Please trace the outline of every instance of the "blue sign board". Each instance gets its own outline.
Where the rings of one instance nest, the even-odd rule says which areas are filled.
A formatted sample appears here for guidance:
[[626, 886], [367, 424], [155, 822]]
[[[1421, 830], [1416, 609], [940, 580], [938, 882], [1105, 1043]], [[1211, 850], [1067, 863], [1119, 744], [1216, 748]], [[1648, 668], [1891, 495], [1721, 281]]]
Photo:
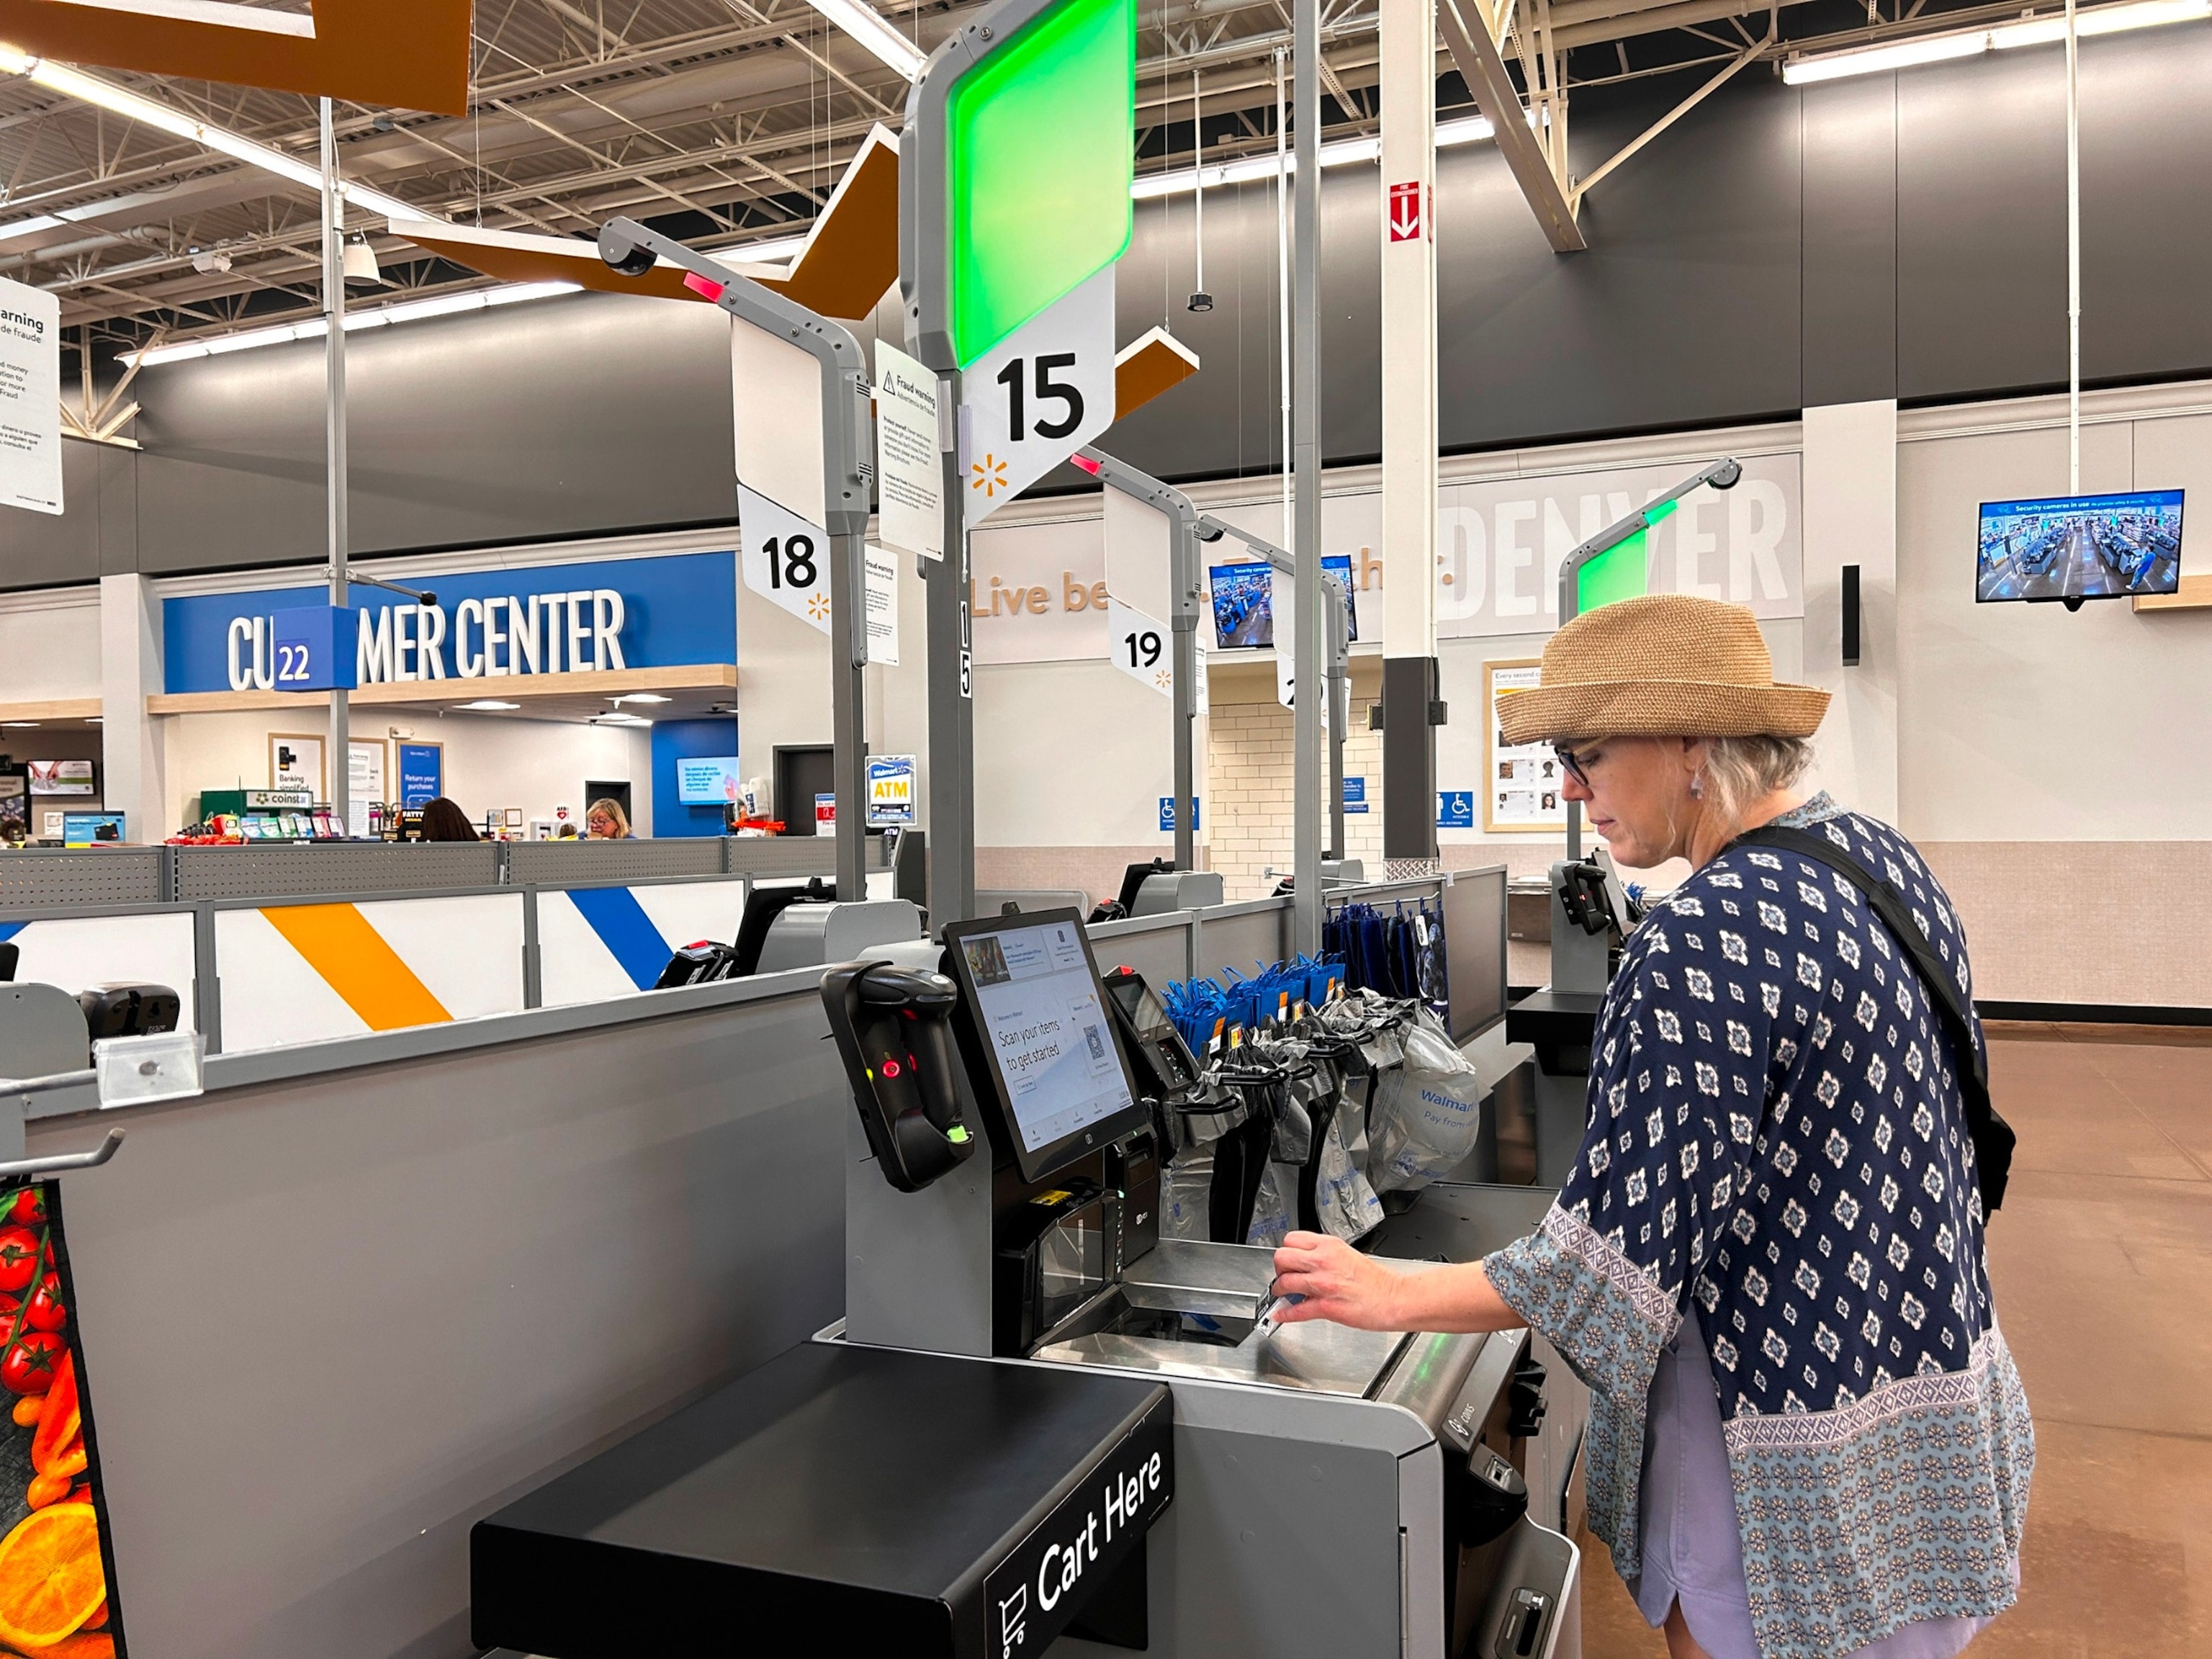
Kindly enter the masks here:
[[[354, 670], [354, 689], [389, 682], [441, 679], [471, 681], [586, 672], [736, 662], [737, 566], [733, 552], [718, 551], [455, 573], [425, 580], [437, 602], [428, 606], [365, 586], [354, 595], [349, 637], [331, 646]], [[166, 690], [173, 693], [278, 689], [276, 616], [325, 605], [326, 586], [305, 586], [168, 598], [161, 605]]]
[[1365, 780], [1364, 776], [1347, 775], [1343, 780], [1342, 799], [1344, 810], [1346, 814], [1364, 814], [1370, 811], [1365, 793]]
[[1472, 791], [1438, 791], [1438, 806], [1437, 825], [1439, 829], [1473, 829], [1474, 821], [1474, 796]]
[[398, 745], [399, 804], [404, 809], [416, 809], [442, 794], [442, 745], [435, 744], [416, 744], [402, 742]]
[[273, 689], [280, 691], [301, 692], [357, 689], [356, 615], [350, 608], [321, 605], [275, 611], [268, 632], [272, 643]]
[[[1164, 833], [1172, 833], [1175, 830], [1175, 796], [1158, 797], [1158, 829]], [[1202, 798], [1193, 797], [1194, 813], [1193, 832], [1196, 832], [1202, 828]]]

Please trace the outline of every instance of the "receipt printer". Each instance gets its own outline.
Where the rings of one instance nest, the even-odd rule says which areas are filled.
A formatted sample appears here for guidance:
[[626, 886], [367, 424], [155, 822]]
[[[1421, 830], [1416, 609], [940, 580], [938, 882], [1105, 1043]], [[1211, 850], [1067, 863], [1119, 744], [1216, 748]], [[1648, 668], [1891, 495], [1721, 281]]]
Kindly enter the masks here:
[[978, 1138], [964, 1115], [957, 1083], [951, 1019], [960, 995], [952, 981], [941, 974], [881, 963], [855, 963], [833, 969], [823, 977], [822, 994], [830, 1028], [847, 1069], [870, 1147], [890, 1185], [904, 1193], [920, 1190], [975, 1153]]

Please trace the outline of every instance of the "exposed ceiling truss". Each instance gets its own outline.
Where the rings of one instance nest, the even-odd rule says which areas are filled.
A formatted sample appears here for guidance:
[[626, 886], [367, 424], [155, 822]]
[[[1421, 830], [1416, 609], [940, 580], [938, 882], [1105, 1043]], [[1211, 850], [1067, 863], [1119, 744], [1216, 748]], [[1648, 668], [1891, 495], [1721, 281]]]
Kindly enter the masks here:
[[[339, 106], [337, 129], [344, 173], [435, 216], [500, 228], [586, 234], [617, 212], [647, 218], [703, 246], [730, 246], [803, 228], [873, 124], [900, 125], [906, 83], [799, 0], [477, 0], [471, 113], [460, 118]], [[311, 191], [225, 156], [10, 77], [0, 79], [0, 271], [59, 295], [66, 340], [90, 340], [100, 361], [154, 334], [187, 338], [306, 311], [318, 303], [318, 207]], [[1567, 172], [1565, 139], [1570, 95], [1621, 82], [1674, 74], [1698, 97], [1735, 73], [1811, 40], [1860, 41], [2007, 7], [1961, 8], [1942, 0], [1804, 0], [1748, 7], [1743, 0], [1442, 0], [1441, 95], [1449, 103], [1515, 101], [1534, 114], [1504, 146], [1556, 246], [1571, 246], [1575, 204], [1627, 154], [1579, 181]], [[1273, 148], [1274, 54], [1290, 40], [1287, 0], [1143, 0], [1139, 76], [1139, 168], [1188, 162], [1194, 78], [1206, 115], [1200, 138], [1212, 161]], [[312, 162], [317, 124], [310, 101], [290, 94], [115, 74], [109, 79]], [[1324, 80], [1332, 136], [1376, 130], [1376, 0], [1324, 0]], [[362, 221], [393, 295], [478, 286], [484, 279], [392, 239], [380, 220]], [[925, 52], [974, 9], [971, 0], [920, 0], [879, 11]], [[83, 431], [97, 436], [129, 403], [87, 398]]]

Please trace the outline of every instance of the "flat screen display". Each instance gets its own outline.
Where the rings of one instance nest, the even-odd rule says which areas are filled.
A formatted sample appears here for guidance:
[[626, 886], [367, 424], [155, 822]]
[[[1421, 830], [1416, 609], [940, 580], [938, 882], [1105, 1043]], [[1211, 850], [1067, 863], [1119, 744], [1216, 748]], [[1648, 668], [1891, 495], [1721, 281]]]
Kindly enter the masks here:
[[1983, 503], [1980, 508], [1977, 580], [1978, 602], [2131, 598], [2177, 592], [2179, 575], [2184, 492], [2179, 489]]
[[88, 760], [34, 760], [27, 763], [29, 793], [35, 795], [92, 795], [97, 793], [94, 762]]
[[86, 848], [101, 844], [121, 843], [125, 839], [125, 814], [118, 812], [64, 812], [63, 842], [69, 848]]
[[[1265, 649], [1273, 646], [1273, 600], [1276, 573], [1272, 566], [1259, 561], [1210, 566], [1209, 585], [1218, 647], [1224, 649]], [[1351, 555], [1323, 555], [1321, 568], [1341, 580], [1348, 598], [1348, 638], [1358, 641], [1356, 591], [1352, 584]]]
[[1080, 919], [1070, 910], [1000, 919], [947, 929], [953, 965], [969, 998], [976, 1038], [984, 1049], [1025, 1177], [1035, 1179], [1147, 1118], [1135, 1097]]
[[743, 787], [738, 756], [721, 757], [679, 757], [676, 762], [678, 799], [683, 805], [725, 805], [741, 799]]

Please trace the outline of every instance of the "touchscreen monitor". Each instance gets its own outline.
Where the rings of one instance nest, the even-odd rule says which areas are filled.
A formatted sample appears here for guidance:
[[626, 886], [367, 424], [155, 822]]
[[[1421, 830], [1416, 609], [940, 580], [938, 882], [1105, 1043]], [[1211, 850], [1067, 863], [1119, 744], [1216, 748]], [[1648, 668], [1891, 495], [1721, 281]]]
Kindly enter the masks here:
[[2184, 491], [2165, 490], [1983, 503], [1980, 508], [1976, 595], [1978, 602], [2089, 599], [2174, 594], [2179, 586]]
[[1148, 1113], [1135, 1095], [1081, 921], [1076, 910], [1066, 909], [968, 921], [945, 929], [949, 960], [961, 988], [970, 1033], [1023, 1177], [1032, 1182], [1149, 1121]]

